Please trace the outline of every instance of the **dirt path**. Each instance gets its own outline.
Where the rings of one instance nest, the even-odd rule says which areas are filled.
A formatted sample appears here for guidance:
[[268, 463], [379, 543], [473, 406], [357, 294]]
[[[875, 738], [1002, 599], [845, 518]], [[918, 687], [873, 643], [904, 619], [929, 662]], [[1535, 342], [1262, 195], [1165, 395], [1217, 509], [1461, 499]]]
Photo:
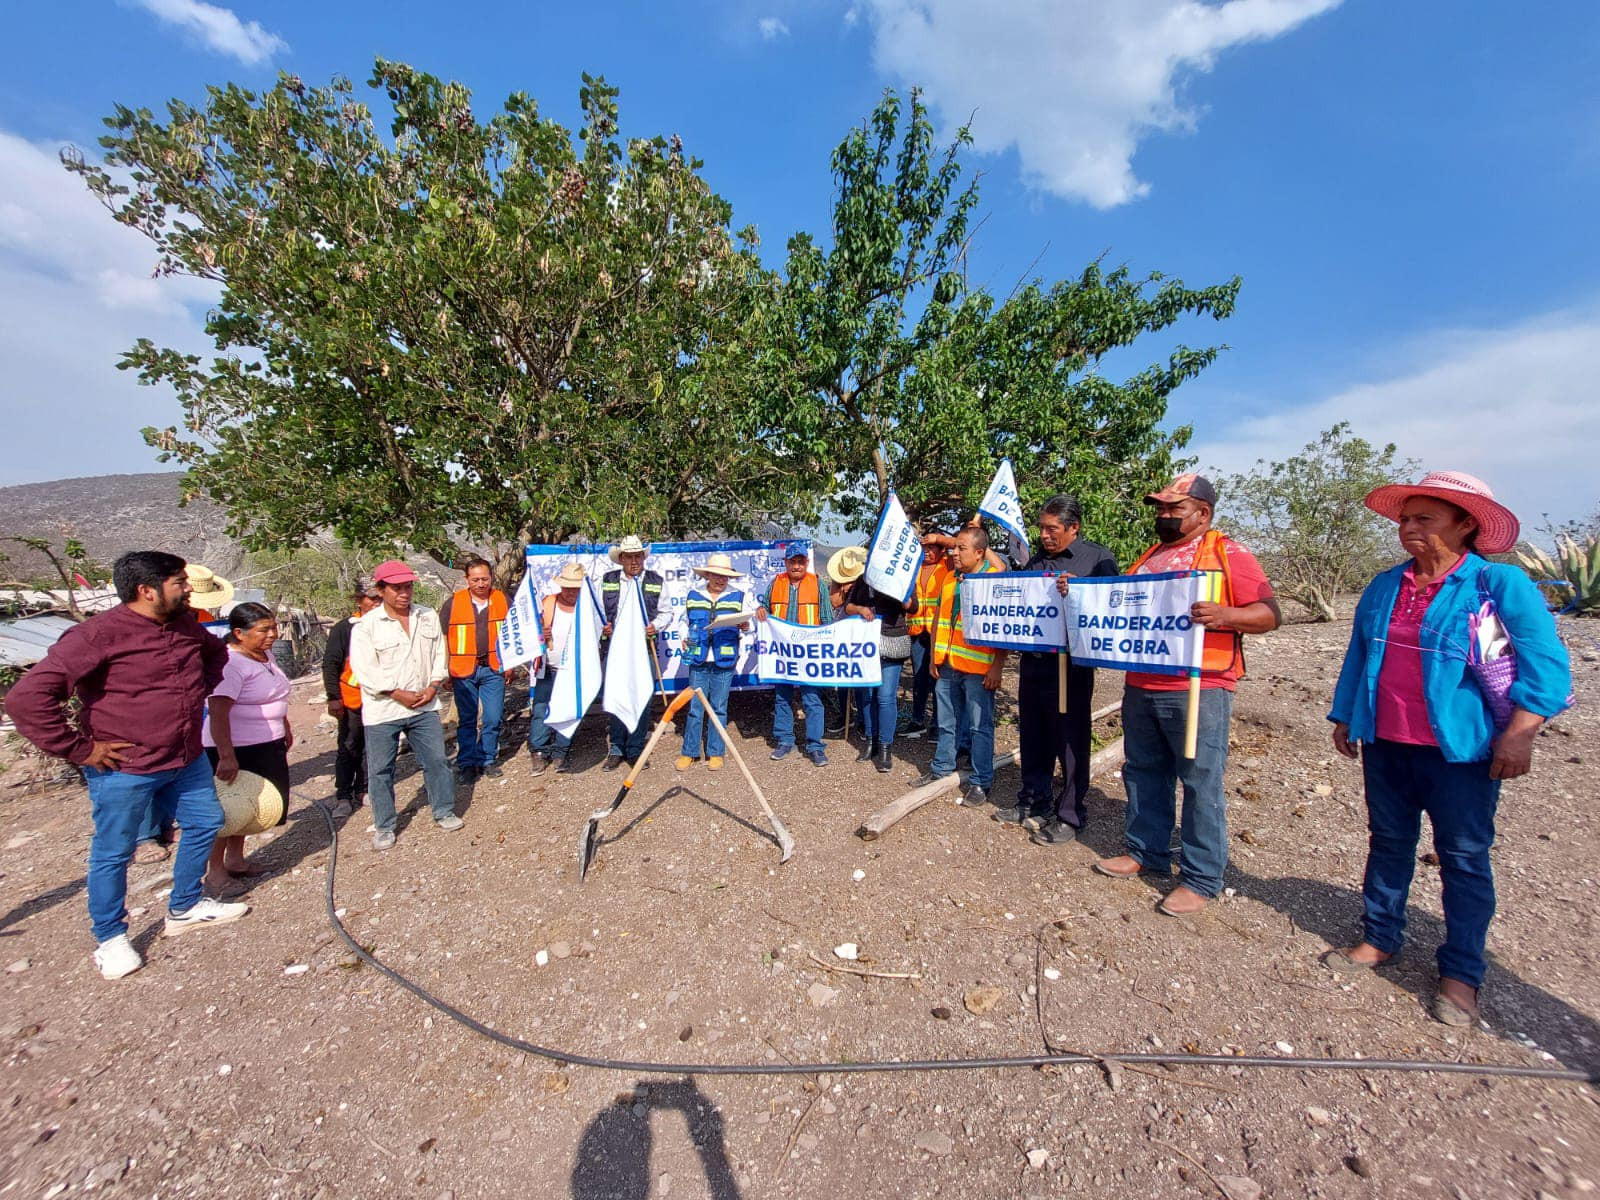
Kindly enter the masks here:
[[[1348, 626], [1295, 626], [1256, 643], [1238, 703], [1229, 781], [1233, 857], [1226, 899], [1190, 923], [1157, 916], [1153, 886], [1093, 877], [1087, 863], [1120, 846], [1121, 780], [1101, 779], [1084, 843], [1047, 851], [974, 811], [936, 802], [869, 845], [851, 832], [925, 765], [932, 747], [911, 742], [892, 776], [879, 775], [834, 740], [830, 768], [766, 761], [767, 701], [735, 698], [736, 737], [800, 849], [783, 868], [736, 770], [675, 774], [666, 751], [613, 820], [586, 885], [575, 882], [577, 831], [620, 780], [596, 769], [604, 738], [597, 714], [579, 732], [577, 775], [528, 779], [525, 753], [465, 799], [466, 831], [443, 835], [426, 819], [415, 772], [400, 787], [412, 813], [394, 852], [372, 854], [364, 810], [346, 824], [337, 899], [356, 938], [444, 999], [510, 1034], [595, 1055], [658, 1061], [848, 1060], [1152, 1049], [1560, 1063], [1600, 1070], [1594, 765], [1600, 752], [1600, 674], [1592, 622], [1570, 627], [1580, 705], [1541, 738], [1533, 776], [1506, 788], [1495, 857], [1500, 897], [1484, 1003], [1490, 1028], [1461, 1035], [1426, 1018], [1440, 928], [1437, 870], [1419, 866], [1407, 954], [1385, 973], [1345, 984], [1317, 965], [1317, 954], [1356, 931], [1366, 831], [1357, 768], [1332, 755], [1324, 713]], [[150, 965], [116, 985], [94, 974], [81, 884], [90, 826], [81, 787], [14, 786], [19, 766], [0, 777], [0, 963], [28, 963], [0, 976], [0, 1196], [310, 1197], [1251, 1196], [1571, 1197], [1600, 1194], [1600, 1103], [1584, 1086], [1450, 1077], [1190, 1069], [1108, 1076], [1098, 1068], [803, 1078], [654, 1077], [555, 1067], [473, 1036], [358, 963], [333, 936], [321, 909], [329, 842], [317, 802], [332, 794], [332, 738], [310, 685], [297, 691], [296, 787], [289, 826], [253, 852], [275, 872], [251, 892], [255, 913], [236, 926], [173, 942], [158, 938], [163, 869], [136, 868], [134, 933]], [[842, 942], [858, 943], [863, 967], [920, 979], [857, 978], [822, 968]], [[974, 1015], [963, 1002], [978, 987], [998, 989], [993, 1010]]]

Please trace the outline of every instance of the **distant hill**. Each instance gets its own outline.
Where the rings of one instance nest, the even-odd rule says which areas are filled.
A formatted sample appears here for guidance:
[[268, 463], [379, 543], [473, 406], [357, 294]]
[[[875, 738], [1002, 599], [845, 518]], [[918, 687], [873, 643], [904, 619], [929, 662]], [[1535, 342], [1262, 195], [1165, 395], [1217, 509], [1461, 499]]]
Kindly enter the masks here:
[[[107, 568], [118, 555], [135, 548], [164, 550], [206, 565], [226, 577], [242, 564], [243, 550], [226, 534], [223, 510], [207, 499], [196, 499], [185, 507], [179, 507], [181, 472], [164, 472], [83, 477], [0, 488], [0, 535], [45, 537], [58, 547], [64, 536], [75, 536], [85, 544], [93, 560]], [[54, 575], [46, 558], [14, 543], [0, 542], [0, 549], [10, 560], [0, 564], [0, 580], [31, 580]]]

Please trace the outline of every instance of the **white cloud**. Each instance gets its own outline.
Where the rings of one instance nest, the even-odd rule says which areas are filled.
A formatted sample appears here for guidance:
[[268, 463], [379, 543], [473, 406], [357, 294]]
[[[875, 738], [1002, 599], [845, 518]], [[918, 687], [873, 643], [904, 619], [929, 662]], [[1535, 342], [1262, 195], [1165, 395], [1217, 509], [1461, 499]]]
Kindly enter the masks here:
[[289, 49], [286, 42], [254, 21], [243, 21], [229, 9], [197, 0], [124, 0], [124, 2], [148, 11], [164, 23], [178, 27], [199, 40], [209, 49], [233, 57], [248, 66], [268, 61], [276, 53]]
[[0, 130], [0, 360], [7, 364], [0, 405], [6, 445], [0, 484], [91, 474], [157, 469], [153, 455], [141, 442], [137, 430], [145, 424], [168, 425], [180, 414], [170, 390], [140, 387], [135, 377], [114, 367], [118, 359], [139, 337], [200, 354], [208, 349], [198, 314], [217, 300], [217, 286], [187, 277], [153, 279], [154, 248], [143, 236], [115, 222], [78, 179], [61, 168], [55, 145], [35, 144]]
[[763, 40], [770, 42], [790, 35], [790, 29], [782, 19], [774, 16], [767, 16], [759, 19], [757, 23], [758, 29]]
[[1354, 434], [1376, 444], [1395, 443], [1401, 456], [1419, 460], [1423, 470], [1460, 469], [1482, 478], [1532, 532], [1546, 512], [1559, 519], [1585, 517], [1600, 504], [1600, 476], [1595, 469], [1595, 454], [1600, 445], [1600, 404], [1595, 403], [1595, 380], [1600, 377], [1600, 311], [1557, 313], [1505, 329], [1453, 330], [1422, 339], [1402, 351], [1409, 364], [1377, 379], [1339, 390], [1316, 401], [1218, 430], [1197, 417], [1198, 442], [1189, 449], [1203, 468], [1226, 474], [1250, 469], [1258, 459], [1277, 462], [1292, 455], [1338, 421], [1349, 421]]
[[975, 147], [986, 154], [1017, 148], [1025, 180], [1043, 190], [1108, 209], [1147, 194], [1150, 185], [1136, 178], [1131, 162], [1141, 140], [1152, 133], [1192, 129], [1199, 115], [1180, 101], [1177, 89], [1185, 73], [1210, 70], [1218, 54], [1232, 46], [1274, 38], [1337, 6], [1342, 0], [1228, 0], [1220, 4], [1189, 0], [1005, 0], [862, 0], [874, 28], [874, 59], [879, 69], [907, 85], [920, 85], [947, 121], [963, 122], [976, 110]]

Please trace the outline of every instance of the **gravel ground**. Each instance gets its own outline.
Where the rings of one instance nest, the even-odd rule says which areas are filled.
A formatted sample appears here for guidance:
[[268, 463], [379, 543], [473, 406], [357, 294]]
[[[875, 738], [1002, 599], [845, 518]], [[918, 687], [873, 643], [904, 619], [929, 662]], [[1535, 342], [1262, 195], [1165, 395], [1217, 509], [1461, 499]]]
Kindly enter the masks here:
[[[517, 722], [505, 775], [462, 794], [463, 832], [433, 829], [411, 766], [399, 792], [409, 807], [395, 851], [373, 854], [364, 809], [342, 831], [336, 901], [353, 936], [438, 997], [508, 1034], [586, 1054], [661, 1062], [840, 1061], [1078, 1051], [1180, 1051], [1559, 1064], [1600, 1071], [1594, 762], [1600, 753], [1600, 627], [1568, 623], [1580, 705], [1544, 733], [1532, 776], [1505, 789], [1495, 861], [1500, 894], [1482, 1029], [1451, 1032], [1426, 1017], [1440, 927], [1438, 870], [1419, 865], [1407, 951], [1393, 966], [1350, 983], [1331, 976], [1316, 957], [1357, 932], [1365, 834], [1358, 768], [1333, 755], [1323, 714], [1349, 626], [1295, 626], [1252, 642], [1228, 775], [1233, 856], [1225, 899], [1188, 922], [1158, 916], [1154, 882], [1102, 880], [1087, 865], [1120, 847], [1121, 779], [1098, 779], [1084, 841], [1046, 850], [975, 811], [936, 801], [870, 844], [851, 832], [925, 766], [932, 746], [912, 741], [892, 775], [878, 775], [835, 740], [829, 768], [766, 760], [767, 701], [735, 697], [736, 738], [799, 847], [784, 867], [738, 771], [674, 773], [669, 739], [605, 835], [587, 883], [576, 882], [577, 832], [621, 780], [596, 768], [605, 745], [598, 714], [579, 731], [577, 775], [529, 778]], [[1133, 1067], [740, 1078], [567, 1069], [476, 1036], [363, 965], [336, 939], [322, 908], [330, 845], [319, 804], [332, 794], [332, 722], [318, 726], [317, 684], [300, 686], [291, 822], [252, 851], [274, 873], [254, 885], [245, 922], [175, 941], [158, 937], [166, 869], [135, 867], [130, 905], [147, 968], [115, 984], [95, 974], [81, 888], [90, 827], [83, 789], [14, 759], [0, 783], [0, 1054], [0, 1196], [325, 1197], [1207, 1196], [1570, 1197], [1600, 1194], [1600, 1102], [1585, 1085], [1447, 1076]], [[997, 798], [1016, 787], [1011, 767], [998, 777]], [[911, 979], [849, 976], [847, 965]]]

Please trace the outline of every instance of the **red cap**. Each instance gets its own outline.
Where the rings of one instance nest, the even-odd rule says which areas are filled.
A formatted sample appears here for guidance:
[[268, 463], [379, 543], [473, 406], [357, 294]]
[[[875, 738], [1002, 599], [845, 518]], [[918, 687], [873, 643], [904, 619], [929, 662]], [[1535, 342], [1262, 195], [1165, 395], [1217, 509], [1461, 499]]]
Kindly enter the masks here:
[[372, 576], [374, 583], [398, 584], [417, 581], [418, 575], [402, 560], [391, 559], [379, 564], [374, 570]]

